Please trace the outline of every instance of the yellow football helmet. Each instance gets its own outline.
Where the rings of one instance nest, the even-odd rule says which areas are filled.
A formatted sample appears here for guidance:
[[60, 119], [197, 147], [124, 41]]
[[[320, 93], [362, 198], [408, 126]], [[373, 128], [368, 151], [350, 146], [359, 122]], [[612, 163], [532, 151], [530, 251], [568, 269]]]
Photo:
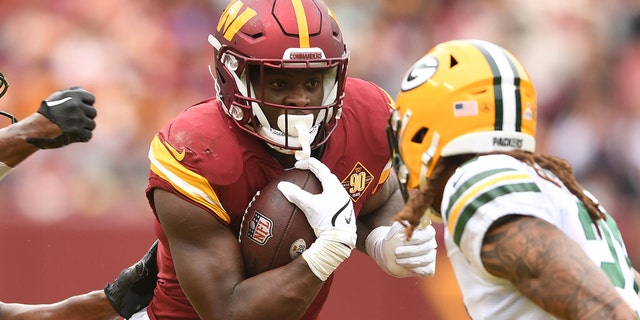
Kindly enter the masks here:
[[396, 109], [390, 117], [388, 131], [390, 147], [395, 168], [404, 187], [415, 188], [425, 185], [440, 157], [456, 155], [520, 149], [534, 152], [535, 146], [536, 112], [536, 99], [535, 90], [527, 71], [513, 55], [495, 44], [480, 40], [454, 40], [437, 45], [411, 67], [405, 75], [396, 102]]

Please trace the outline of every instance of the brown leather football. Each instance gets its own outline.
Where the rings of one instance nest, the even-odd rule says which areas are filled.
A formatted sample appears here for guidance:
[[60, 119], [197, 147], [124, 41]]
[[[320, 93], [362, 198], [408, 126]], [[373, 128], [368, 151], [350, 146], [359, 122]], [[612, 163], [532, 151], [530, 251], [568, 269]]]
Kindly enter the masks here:
[[304, 214], [299, 208], [287, 200], [283, 194], [277, 189], [278, 182], [283, 181], [292, 182], [308, 192], [318, 194], [322, 192], [322, 187], [319, 181], [310, 170], [291, 169], [270, 183], [257, 193], [245, 211], [240, 231], [239, 240], [244, 260], [245, 272], [248, 277], [285, 265], [302, 254], [316, 239], [315, 235]]

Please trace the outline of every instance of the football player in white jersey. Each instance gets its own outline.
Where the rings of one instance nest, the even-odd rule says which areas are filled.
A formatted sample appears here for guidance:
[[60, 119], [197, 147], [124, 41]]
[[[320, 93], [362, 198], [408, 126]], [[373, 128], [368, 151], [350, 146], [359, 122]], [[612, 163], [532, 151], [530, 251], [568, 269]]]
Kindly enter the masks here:
[[514, 56], [495, 44], [478, 40], [454, 40], [437, 45], [410, 68], [403, 81], [397, 100], [397, 109], [390, 118], [388, 133], [392, 156], [402, 184], [414, 192], [404, 192], [410, 198], [396, 219], [409, 222], [408, 234], [425, 213], [445, 224], [445, 244], [469, 314], [472, 319], [640, 319], [639, 274], [632, 266], [622, 238], [614, 220], [597, 201], [577, 182], [567, 161], [553, 156], [535, 152], [536, 94], [528, 73]]

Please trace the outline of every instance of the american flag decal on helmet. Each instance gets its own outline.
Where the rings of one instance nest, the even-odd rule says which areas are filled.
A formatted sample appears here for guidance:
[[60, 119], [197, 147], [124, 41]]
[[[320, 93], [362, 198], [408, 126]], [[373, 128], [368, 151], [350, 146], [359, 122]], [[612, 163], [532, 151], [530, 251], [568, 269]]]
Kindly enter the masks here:
[[259, 212], [255, 211], [253, 216], [249, 222], [247, 233], [247, 237], [260, 245], [264, 245], [273, 235], [272, 231], [273, 227], [273, 223], [271, 219], [263, 215]]
[[478, 106], [477, 101], [473, 100], [468, 100], [470, 101], [460, 101], [454, 102], [454, 110], [453, 108], [454, 117], [467, 116], [473, 116], [478, 115]]

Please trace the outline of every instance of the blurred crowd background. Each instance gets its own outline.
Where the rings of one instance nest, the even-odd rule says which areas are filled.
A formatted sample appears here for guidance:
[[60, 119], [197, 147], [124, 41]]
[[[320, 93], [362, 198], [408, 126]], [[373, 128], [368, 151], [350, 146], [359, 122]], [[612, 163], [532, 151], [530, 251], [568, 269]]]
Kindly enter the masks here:
[[[94, 137], [89, 143], [40, 153], [29, 159], [0, 185], [0, 221], [22, 221], [42, 225], [81, 220], [138, 224], [152, 220], [144, 194], [148, 169], [147, 153], [150, 140], [160, 127], [184, 108], [213, 94], [213, 83], [207, 67], [212, 61], [212, 49], [206, 39], [215, 27], [227, 0], [121, 0], [99, 1], [64, 0], [1, 0], [0, 5], [0, 70], [10, 82], [9, 92], [0, 102], [0, 109], [13, 113], [20, 119], [37, 110], [41, 100], [54, 90], [75, 85], [86, 87], [97, 96], [98, 119]], [[538, 94], [538, 149], [566, 158], [573, 166], [579, 181], [598, 197], [618, 223], [636, 268], [640, 267], [640, 105], [640, 3], [636, 0], [538, 0], [326, 0], [339, 19], [351, 55], [349, 75], [374, 81], [395, 97], [404, 71], [436, 43], [457, 38], [479, 38], [495, 42], [513, 52], [529, 70]]]

